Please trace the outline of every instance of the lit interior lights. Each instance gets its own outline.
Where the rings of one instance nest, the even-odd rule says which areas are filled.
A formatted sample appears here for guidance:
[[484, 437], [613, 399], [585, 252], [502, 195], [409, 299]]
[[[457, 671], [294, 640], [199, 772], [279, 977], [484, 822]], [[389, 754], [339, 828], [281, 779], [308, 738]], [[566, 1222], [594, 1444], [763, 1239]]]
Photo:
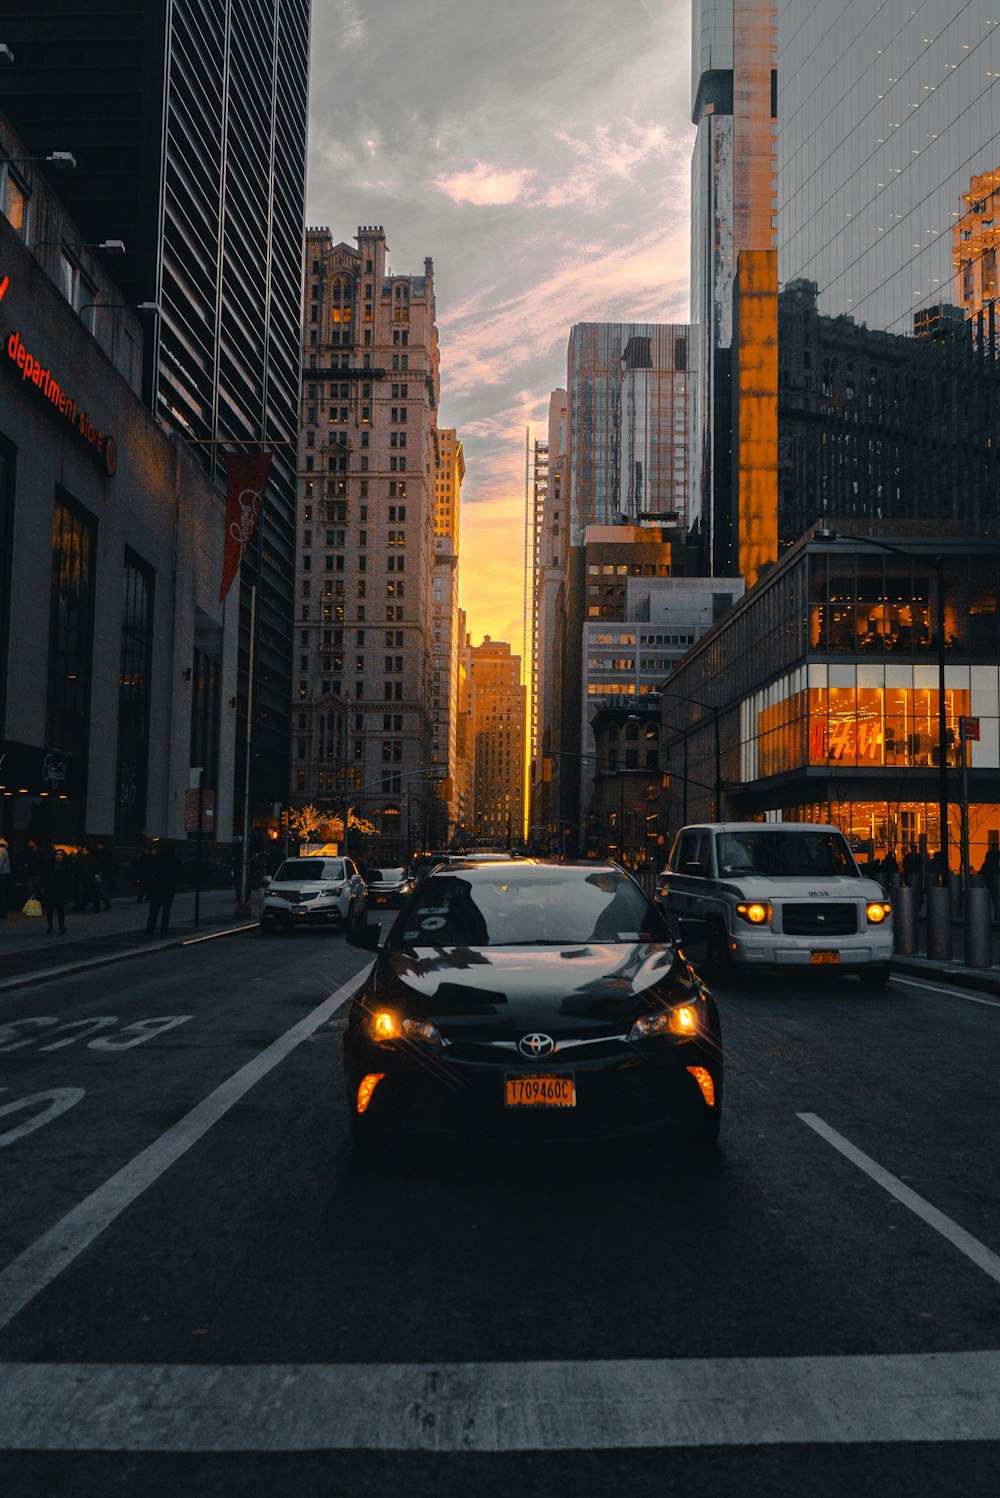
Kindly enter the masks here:
[[378, 1084], [384, 1077], [385, 1073], [370, 1073], [363, 1077], [358, 1088], [356, 1100], [356, 1110], [359, 1115], [364, 1113]]
[[710, 1072], [702, 1066], [687, 1066], [687, 1071], [693, 1076], [699, 1087], [705, 1102], [710, 1108], [715, 1106], [715, 1096], [714, 1083]]

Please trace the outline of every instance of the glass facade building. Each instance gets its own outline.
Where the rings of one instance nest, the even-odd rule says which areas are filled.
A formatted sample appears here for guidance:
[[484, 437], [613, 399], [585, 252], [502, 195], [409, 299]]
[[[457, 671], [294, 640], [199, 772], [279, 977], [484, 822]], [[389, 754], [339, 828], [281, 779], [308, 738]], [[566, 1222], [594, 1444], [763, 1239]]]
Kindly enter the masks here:
[[833, 821], [876, 859], [914, 844], [935, 850], [939, 841], [938, 555], [944, 581], [946, 762], [949, 768], [949, 845], [953, 867], [959, 862], [960, 718], [976, 718], [979, 738], [966, 744], [972, 862], [978, 868], [990, 842], [1000, 842], [1000, 614], [1000, 542], [964, 538], [934, 545], [892, 540], [910, 556], [882, 553], [857, 536], [801, 543], [688, 654], [663, 688], [665, 745], [670, 762], [673, 824], [710, 817], [716, 780], [724, 787], [723, 817]]
[[568, 348], [569, 461], [571, 505], [570, 545], [581, 545], [589, 524], [638, 524], [643, 516], [673, 517], [674, 523], [684, 524], [687, 518], [689, 333], [687, 325], [592, 323], [573, 326]]
[[1000, 72], [1000, 17], [990, 0], [891, 1], [875, 7], [858, 2], [832, 7], [820, 0], [777, 0], [777, 224], [780, 281], [803, 277], [818, 282], [820, 313], [847, 314], [870, 328], [912, 334], [915, 316], [938, 304], [960, 301], [955, 285], [953, 227], [962, 220], [973, 180], [1000, 167], [1000, 99], [994, 82]]

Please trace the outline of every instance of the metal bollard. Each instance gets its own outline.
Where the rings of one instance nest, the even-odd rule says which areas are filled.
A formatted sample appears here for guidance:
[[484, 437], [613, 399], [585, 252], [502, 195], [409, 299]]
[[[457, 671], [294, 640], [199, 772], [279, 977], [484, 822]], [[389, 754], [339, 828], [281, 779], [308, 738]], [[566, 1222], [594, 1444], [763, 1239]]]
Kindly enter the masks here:
[[962, 877], [960, 873], [955, 871], [949, 871], [947, 878], [947, 885], [950, 901], [951, 914], [954, 919], [960, 919], [962, 915], [963, 894], [962, 889]]
[[916, 919], [917, 913], [914, 887], [899, 884], [894, 886], [892, 894], [894, 937], [894, 951], [901, 955], [915, 955], [917, 951], [917, 928]]
[[992, 937], [989, 892], [983, 887], [971, 887], [967, 895], [964, 922], [964, 951], [966, 966], [983, 969], [992, 965]]
[[905, 882], [907, 886], [914, 890], [915, 907], [918, 913], [922, 907], [924, 894], [921, 878], [919, 874], [906, 876]]
[[950, 961], [953, 955], [951, 917], [951, 900], [948, 888], [940, 886], [931, 886], [927, 893], [928, 906], [927, 917], [927, 957], [930, 959]]

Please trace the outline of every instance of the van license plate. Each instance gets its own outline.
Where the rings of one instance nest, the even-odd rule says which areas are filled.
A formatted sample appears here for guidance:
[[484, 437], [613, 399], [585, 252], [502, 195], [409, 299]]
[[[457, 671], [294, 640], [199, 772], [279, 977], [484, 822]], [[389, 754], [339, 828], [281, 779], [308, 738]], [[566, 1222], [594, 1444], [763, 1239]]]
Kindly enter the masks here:
[[838, 964], [840, 959], [840, 954], [836, 951], [813, 951], [810, 955], [811, 964]]

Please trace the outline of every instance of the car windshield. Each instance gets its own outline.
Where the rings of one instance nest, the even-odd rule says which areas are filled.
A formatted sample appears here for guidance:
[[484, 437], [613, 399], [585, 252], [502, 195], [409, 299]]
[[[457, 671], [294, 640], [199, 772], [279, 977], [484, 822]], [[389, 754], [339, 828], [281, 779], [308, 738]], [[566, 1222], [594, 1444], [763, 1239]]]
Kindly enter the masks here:
[[490, 946], [632, 942], [641, 939], [664, 941], [670, 940], [661, 915], [632, 880], [616, 870], [516, 866], [441, 871], [430, 876], [394, 927], [389, 939], [390, 946]]
[[718, 833], [717, 848], [720, 877], [754, 874], [777, 878], [788, 877], [827, 877], [836, 876], [861, 877], [842, 833], [831, 831], [792, 832], [778, 828]]
[[397, 883], [404, 882], [406, 877], [405, 870], [401, 868], [387, 868], [385, 869], [374, 869], [371, 873], [370, 878], [370, 882], [378, 882]]
[[342, 859], [336, 859], [313, 857], [300, 857], [285, 860], [279, 868], [275, 876], [275, 882], [288, 882], [330, 880], [344, 880], [344, 867]]

